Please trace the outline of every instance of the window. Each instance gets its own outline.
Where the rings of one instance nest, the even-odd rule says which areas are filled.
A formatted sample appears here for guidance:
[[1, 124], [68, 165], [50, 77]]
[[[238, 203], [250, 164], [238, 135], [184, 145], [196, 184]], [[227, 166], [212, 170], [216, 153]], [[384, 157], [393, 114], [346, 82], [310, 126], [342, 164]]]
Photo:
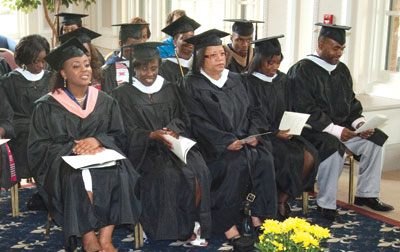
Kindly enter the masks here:
[[387, 46], [386, 57], [385, 70], [393, 71], [398, 72], [400, 71], [400, 46], [399, 42], [400, 42], [399, 38], [400, 34], [400, 0], [391, 0], [390, 3], [389, 10], [387, 13], [389, 21], [388, 22], [389, 26], [388, 27], [388, 33]]
[[13, 37], [17, 36], [19, 32], [18, 25], [18, 18], [17, 11], [13, 11], [8, 8], [8, 7], [4, 5], [0, 5], [0, 17], [1, 31], [1, 35], [5, 35]]

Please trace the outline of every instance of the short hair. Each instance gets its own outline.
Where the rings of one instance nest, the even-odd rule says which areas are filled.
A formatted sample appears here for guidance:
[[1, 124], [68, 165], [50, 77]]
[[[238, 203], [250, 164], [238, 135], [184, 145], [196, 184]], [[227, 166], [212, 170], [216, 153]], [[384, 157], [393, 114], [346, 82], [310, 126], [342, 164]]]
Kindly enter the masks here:
[[34, 61], [42, 51], [46, 51], [46, 55], [48, 54], [50, 50], [50, 46], [46, 38], [43, 37], [37, 34], [33, 34], [35, 35], [29, 35], [22, 38], [16, 46], [15, 49], [14, 57], [17, 65], [21, 66], [24, 65], [32, 64]]
[[147, 24], [143, 26], [147, 28], [147, 39], [149, 39], [151, 35], [150, 28], [149, 30], [149, 25], [146, 21], [146, 20], [140, 17], [134, 17], [136, 18], [132, 18], [129, 23], [136, 24]]
[[167, 26], [171, 24], [173, 22], [173, 18], [175, 15], [182, 16], [186, 15], [186, 14], [185, 10], [184, 10], [179, 9], [175, 10], [168, 14], [167, 17], [166, 22]]
[[159, 60], [158, 61], [158, 64], [159, 68], [162, 62], [162, 60], [159, 55], [158, 57], [155, 57], [151, 59], [145, 59], [133, 58], [131, 64], [132, 64], [132, 68], [135, 69], [135, 68], [143, 65], [147, 65], [147, 64], [155, 59]]

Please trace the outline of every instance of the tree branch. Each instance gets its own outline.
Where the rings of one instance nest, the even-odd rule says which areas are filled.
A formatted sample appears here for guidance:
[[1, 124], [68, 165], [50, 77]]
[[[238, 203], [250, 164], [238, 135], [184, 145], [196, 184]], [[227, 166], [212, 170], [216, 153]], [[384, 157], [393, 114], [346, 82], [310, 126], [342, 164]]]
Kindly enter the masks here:
[[42, 0], [43, 9], [45, 16], [45, 18], [48, 24], [52, 30], [52, 37], [51, 46], [54, 47], [54, 38], [56, 38], [56, 42], [58, 39], [57, 32], [54, 26], [51, 21], [48, 13], [47, 4], [46, 0]]

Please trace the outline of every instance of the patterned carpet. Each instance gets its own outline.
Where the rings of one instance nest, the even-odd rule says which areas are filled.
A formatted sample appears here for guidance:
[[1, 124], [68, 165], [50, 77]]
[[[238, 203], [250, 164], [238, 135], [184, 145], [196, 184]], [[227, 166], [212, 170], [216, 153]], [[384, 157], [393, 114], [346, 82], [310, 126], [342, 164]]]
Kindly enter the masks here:
[[[303, 216], [300, 206], [302, 202], [296, 202], [291, 206], [295, 216], [306, 218], [310, 222], [330, 229], [332, 234], [325, 245], [329, 251], [400, 251], [400, 226], [398, 222], [382, 218], [378, 219], [369, 217], [373, 215], [366, 211], [360, 213], [359, 208], [348, 206], [344, 204], [339, 208], [340, 220], [332, 223], [322, 218], [316, 211], [315, 200], [311, 199], [309, 202], [310, 208], [307, 215]], [[4, 252], [13, 251], [40, 251], [63, 252], [61, 229], [53, 224], [51, 230], [51, 234], [49, 240], [44, 238], [46, 216], [48, 212], [40, 211], [28, 211], [26, 207], [25, 203], [33, 192], [33, 188], [20, 189], [20, 218], [13, 218], [11, 214], [11, 202], [9, 192], [2, 193], [0, 199], [0, 251]], [[149, 242], [140, 250], [134, 250], [134, 243], [133, 232], [125, 228], [119, 228], [114, 232], [113, 241], [119, 252], [148, 251], [188, 251], [192, 252], [203, 251], [229, 251], [233, 248], [226, 244], [225, 238], [221, 236], [216, 236], [211, 239], [208, 246], [203, 248], [190, 246], [184, 242], [175, 242], [171, 241], [159, 242]]]

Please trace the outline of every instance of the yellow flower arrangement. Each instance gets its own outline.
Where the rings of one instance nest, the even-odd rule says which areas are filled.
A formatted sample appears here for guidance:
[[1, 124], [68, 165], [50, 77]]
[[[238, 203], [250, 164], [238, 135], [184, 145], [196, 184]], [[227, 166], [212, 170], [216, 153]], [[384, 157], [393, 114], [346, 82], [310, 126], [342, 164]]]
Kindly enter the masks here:
[[255, 243], [255, 247], [262, 252], [279, 251], [297, 251], [302, 252], [307, 251], [323, 251], [323, 247], [321, 245], [330, 235], [329, 229], [321, 227], [317, 225], [312, 225], [305, 220], [297, 217], [293, 218], [289, 218], [282, 222], [274, 220], [266, 220], [260, 229], [264, 232], [259, 237], [259, 243]]

